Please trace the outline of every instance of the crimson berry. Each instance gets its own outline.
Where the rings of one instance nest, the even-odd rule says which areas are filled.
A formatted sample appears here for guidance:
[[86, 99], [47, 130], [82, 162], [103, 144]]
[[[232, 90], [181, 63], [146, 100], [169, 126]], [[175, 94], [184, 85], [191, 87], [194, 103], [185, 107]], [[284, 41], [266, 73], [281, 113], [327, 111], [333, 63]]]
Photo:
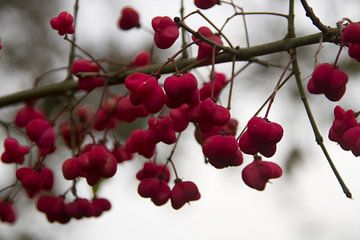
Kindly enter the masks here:
[[173, 125], [173, 127], [176, 132], [180, 132], [184, 131], [187, 127], [189, 123], [187, 116], [188, 105], [184, 104], [179, 107], [171, 110], [169, 113], [169, 117], [171, 118]]
[[220, 1], [218, 0], [194, 0], [194, 2], [195, 6], [201, 9], [208, 9], [212, 7], [217, 4], [220, 4]]
[[164, 84], [164, 89], [167, 97], [166, 101], [166, 105], [171, 108], [175, 108], [179, 107], [183, 104], [191, 104], [198, 101], [198, 96], [197, 79], [193, 74], [189, 73], [184, 74], [179, 76], [171, 76], [165, 79]]
[[118, 120], [116, 114], [116, 110], [119, 99], [119, 98], [115, 96], [116, 97], [109, 98], [101, 107], [98, 111], [95, 118], [94, 129], [101, 131], [107, 129], [111, 129], [116, 127], [118, 122]]
[[135, 27], [139, 28], [140, 26], [140, 19], [139, 15], [137, 11], [130, 7], [124, 7], [121, 11], [121, 15], [119, 20], [118, 23], [119, 28], [123, 30], [129, 30]]
[[124, 96], [126, 97], [122, 97], [118, 100], [115, 113], [119, 121], [132, 122], [136, 119], [138, 118], [142, 118], [148, 116], [148, 114], [143, 105], [134, 106], [131, 101], [129, 96]]
[[21, 168], [17, 169], [16, 174], [17, 179], [20, 181], [27, 192], [29, 197], [31, 198], [33, 197], [42, 190], [51, 190], [53, 185], [53, 172], [49, 169], [45, 167], [42, 167], [42, 168], [38, 170], [32, 168], [26, 167]]
[[76, 157], [66, 159], [62, 165], [62, 171], [65, 179], [70, 180], [72, 180], [76, 178], [81, 176], [85, 176], [85, 173], [81, 170], [77, 161]]
[[126, 151], [125, 146], [122, 145], [118, 143], [115, 143], [112, 152], [113, 155], [116, 159], [118, 163], [121, 163], [125, 161], [131, 160], [133, 158], [132, 154]]
[[348, 52], [349, 56], [360, 62], [360, 44], [349, 44], [349, 47]]
[[207, 98], [198, 104], [189, 107], [188, 109], [187, 116], [190, 121], [197, 123], [201, 131], [208, 132], [212, 130], [216, 126], [222, 126], [227, 124], [230, 119], [230, 115], [229, 110], [222, 106], [217, 104], [211, 99]]
[[125, 150], [130, 153], [138, 153], [143, 156], [147, 158], [149, 158], [154, 155], [156, 144], [151, 141], [149, 136], [149, 132], [139, 129], [137, 129], [132, 132], [130, 136], [127, 140], [125, 146]]
[[32, 106], [25, 106], [25, 107], [21, 109], [16, 113], [15, 120], [14, 122], [16, 126], [22, 128], [22, 127], [26, 127], [29, 122], [35, 119], [45, 119], [45, 118], [44, 114], [40, 111], [36, 109]]
[[334, 109], [334, 116], [335, 118], [331, 127], [328, 135], [330, 140], [338, 143], [342, 146], [343, 139], [343, 135], [346, 131], [347, 130], [358, 125], [354, 112], [351, 110], [345, 111], [342, 107], [338, 106], [337, 105]]
[[143, 67], [149, 65], [151, 62], [151, 53], [148, 51], [140, 51], [135, 57], [132, 61], [132, 63], [131, 64], [136, 67]]
[[203, 100], [207, 98], [217, 99], [221, 91], [226, 85], [226, 76], [222, 73], [214, 73], [214, 78], [209, 82], [204, 83], [202, 88], [200, 90], [200, 99]]
[[342, 43], [347, 44], [351, 44], [349, 43], [356, 44], [360, 44], [360, 23], [354, 22], [350, 23], [344, 28], [344, 29], [341, 35], [341, 39]]
[[358, 126], [347, 129], [343, 135], [343, 139], [342, 144], [343, 149], [347, 150], [351, 150], [354, 155], [356, 156], [360, 156], [360, 125], [358, 125]]
[[201, 196], [196, 184], [190, 181], [182, 181], [178, 179], [175, 182], [175, 184], [171, 191], [171, 204], [174, 209], [179, 209], [188, 202], [193, 201], [199, 200]]
[[66, 209], [66, 205], [63, 197], [59, 196], [60, 197], [52, 196], [40, 196], [37, 202], [37, 209], [42, 212], [46, 214], [48, 221], [53, 222], [66, 223], [70, 221], [71, 217], [67, 214]]
[[15, 163], [22, 164], [24, 161], [24, 157], [29, 151], [29, 147], [20, 145], [18, 141], [14, 138], [10, 137], [7, 137], [4, 141], [4, 147], [5, 151], [4, 152], [1, 156], [1, 160], [5, 163]]
[[337, 101], [341, 99], [344, 94], [346, 90], [346, 85], [348, 81], [348, 77], [346, 73], [330, 64], [326, 63], [323, 64], [319, 64], [314, 70], [311, 78], [308, 83], [307, 88], [310, 93], [317, 94], [324, 94], [329, 100], [333, 101]]
[[84, 217], [91, 217], [93, 214], [93, 207], [91, 203], [88, 199], [81, 198], [77, 198], [72, 202], [66, 204], [65, 209], [67, 214], [71, 217], [78, 219], [80, 219]]
[[55, 151], [55, 145], [56, 135], [54, 130], [52, 126], [48, 121], [41, 119], [35, 119], [30, 122], [29, 123], [26, 128], [26, 133], [29, 138], [34, 142], [35, 142], [39, 149], [42, 156], [44, 156]]
[[109, 211], [111, 208], [111, 202], [108, 200], [104, 198], [94, 198], [91, 203], [92, 207], [92, 214], [94, 217], [98, 217], [99, 216], [105, 211]]
[[254, 117], [250, 119], [247, 125], [247, 129], [244, 133], [239, 140], [239, 147], [244, 153], [253, 155], [259, 153], [267, 157], [270, 157], [274, 155], [276, 151], [276, 145], [281, 139], [283, 135], [283, 131], [282, 126], [278, 124], [259, 117]]
[[179, 28], [175, 22], [170, 18], [166, 16], [162, 17], [159, 16], [152, 19], [152, 28], [154, 29], [155, 33], [154, 38], [155, 44], [158, 48], [162, 49], [166, 49], [172, 46], [179, 36]]
[[[198, 52], [197, 59], [199, 60], [208, 59], [212, 57], [213, 51], [213, 46], [205, 42], [198, 39], [194, 36], [192, 38], [194, 42], [198, 45]], [[212, 33], [210, 29], [204, 26], [199, 28], [197, 32], [204, 37], [214, 42], [219, 45], [223, 45], [223, 43], [219, 35]], [[215, 50], [215, 54], [221, 50], [217, 47]]]
[[155, 118], [150, 118], [148, 121], [149, 128], [148, 131], [149, 140], [154, 143], [162, 142], [167, 144], [171, 144], [176, 142], [176, 135], [172, 120], [169, 116], [163, 116], [165, 117]]
[[[71, 121], [67, 121], [59, 125], [61, 135], [63, 138], [66, 144], [69, 148], [72, 148], [72, 135], [71, 133], [72, 125]], [[75, 147], [80, 146], [84, 138], [84, 133], [82, 127], [74, 122], [74, 127], [73, 125], [75, 132], [75, 139], [74, 137], [75, 142], [74, 145]]]
[[150, 198], [153, 203], [158, 206], [165, 204], [169, 199], [171, 194], [170, 188], [169, 187], [167, 183], [162, 180], [158, 178], [146, 178], [142, 180], [141, 181], [138, 187], [138, 191], [139, 195], [145, 198]]
[[13, 203], [5, 200], [0, 199], [0, 219], [2, 222], [6, 222], [11, 224], [15, 222], [16, 220], [16, 214], [13, 205]]
[[266, 183], [267, 183], [269, 179], [282, 177], [281, 176], [282, 174], [282, 170], [280, 166], [273, 162], [257, 160], [254, 160], [254, 161], [245, 167], [242, 172], [242, 178], [245, 183], [246, 184], [250, 187], [256, 189], [260, 191], [265, 189]]
[[204, 154], [207, 158], [210, 164], [219, 169], [231, 166], [237, 166], [241, 165], [243, 161], [243, 157], [238, 145], [237, 139], [233, 136], [215, 135], [207, 138], [204, 142], [202, 146], [202, 150]]
[[211, 136], [218, 135], [230, 135], [235, 136], [237, 130], [238, 122], [236, 119], [230, 119], [228, 123], [225, 125], [221, 126], [217, 126], [213, 127], [210, 131], [206, 132], [202, 132], [199, 127], [196, 127], [194, 133], [196, 141], [201, 145], [203, 144], [204, 140]]
[[151, 113], [155, 113], [161, 110], [165, 103], [165, 95], [163, 90], [159, 84], [156, 78], [146, 74], [142, 73], [135, 73], [128, 76], [125, 80], [125, 87], [129, 90], [130, 94], [130, 100], [134, 106], [143, 105], [147, 112]]
[[58, 16], [51, 19], [50, 22], [51, 27], [55, 30], [57, 30], [59, 35], [72, 34], [74, 33], [75, 29], [73, 16], [69, 13], [65, 11], [62, 11]]
[[169, 182], [170, 178], [170, 172], [167, 166], [163, 165], [164, 164], [156, 163], [151, 161], [149, 162], [145, 162], [142, 169], [136, 173], [136, 178], [141, 181], [147, 178], [158, 178], [167, 183]]
[[79, 78], [78, 87], [78, 88], [82, 90], [89, 91], [93, 90], [93, 89], [104, 85], [106, 81], [104, 77], [99, 76], [81, 77], [81, 73], [98, 73], [100, 72], [100, 68], [98, 64], [94, 62], [88, 60], [82, 59], [78, 59], [73, 62], [72, 67], [72, 73], [78, 77]]

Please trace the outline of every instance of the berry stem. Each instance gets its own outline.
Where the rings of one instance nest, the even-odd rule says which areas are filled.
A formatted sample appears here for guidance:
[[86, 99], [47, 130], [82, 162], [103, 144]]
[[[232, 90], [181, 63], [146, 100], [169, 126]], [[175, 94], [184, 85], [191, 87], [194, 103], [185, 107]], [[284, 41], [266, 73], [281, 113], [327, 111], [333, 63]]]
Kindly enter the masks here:
[[[270, 100], [272, 96], [272, 93], [267, 99], [254, 114], [252, 117], [254, 117], [258, 115]], [[294, 74], [292, 71], [284, 80], [284, 81], [281, 82], [279, 86], [279, 89], [281, 89], [285, 84]], [[238, 141], [244, 132], [245, 132], [246, 128], [245, 126], [240, 133], [237, 138]]]
[[342, 51], [344, 47], [345, 46], [341, 45], [337, 53], [334, 63], [333, 62], [333, 67], [336, 68], [337, 66], [338, 61]]
[[[181, 31], [182, 43], [182, 47], [184, 50], [182, 54], [182, 59], [185, 59], [189, 57], [187, 49], [185, 48], [187, 44], [186, 39], [186, 33], [185, 29], [182, 28]], [[184, 18], [185, 11], [184, 4], [184, 0], [181, 0], [180, 7], [180, 15], [182, 21]]]
[[267, 119], [269, 113], [273, 102], [275, 98], [276, 94], [279, 89], [280, 83], [281, 83], [283, 78], [285, 75], [285, 74], [289, 68], [292, 62], [291, 58], [290, 60], [284, 69], [278, 81], [277, 82], [273, 92], [271, 95], [269, 102], [264, 118]]
[[[66, 78], [67, 80], [71, 80], [72, 78], [72, 72], [71, 70], [72, 64], [74, 60], [75, 56], [75, 45], [73, 44], [71, 44], [69, 56], [68, 65], [68, 73]], [[74, 7], [74, 28], [76, 29], [76, 26], [78, 13], [79, 5], [79, 0], [75, 0]], [[75, 43], [76, 41], [76, 30], [75, 31], [72, 35], [72, 37], [71, 42]], [[66, 34], [65, 36], [65, 40], [67, 38]]]
[[236, 57], [235, 55], [233, 56], [232, 67], [230, 83], [230, 89], [229, 87], [228, 101], [227, 108], [230, 112], [231, 107], [232, 95], [234, 82], [235, 76], [235, 69]]

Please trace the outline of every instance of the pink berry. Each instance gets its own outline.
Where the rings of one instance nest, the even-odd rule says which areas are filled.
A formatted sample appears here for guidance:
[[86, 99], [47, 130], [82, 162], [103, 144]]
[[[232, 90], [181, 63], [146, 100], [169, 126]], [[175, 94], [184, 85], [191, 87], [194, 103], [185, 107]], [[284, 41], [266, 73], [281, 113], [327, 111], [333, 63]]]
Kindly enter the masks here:
[[169, 199], [171, 194], [170, 189], [167, 183], [162, 180], [158, 178], [146, 178], [142, 180], [141, 181], [138, 187], [138, 191], [139, 195], [145, 198], [150, 198], [153, 203], [158, 206], [165, 204]]

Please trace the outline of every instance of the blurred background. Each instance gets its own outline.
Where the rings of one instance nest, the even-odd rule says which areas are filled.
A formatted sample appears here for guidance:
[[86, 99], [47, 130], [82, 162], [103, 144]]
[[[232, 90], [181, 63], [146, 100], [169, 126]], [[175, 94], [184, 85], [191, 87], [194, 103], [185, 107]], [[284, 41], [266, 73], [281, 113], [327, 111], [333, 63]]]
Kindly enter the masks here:
[[[327, 134], [333, 119], [333, 108], [338, 104], [347, 109], [360, 110], [359, 94], [360, 88], [360, 63], [351, 60], [344, 50], [338, 65], [350, 75], [346, 94], [339, 103], [330, 102], [320, 95], [308, 96], [328, 148], [340, 172], [353, 194], [352, 201], [346, 198], [320, 149], [317, 144], [296, 88], [295, 80], [291, 79], [277, 95], [269, 116], [270, 120], [280, 123], [284, 128], [284, 137], [278, 145], [278, 151], [270, 160], [279, 163], [285, 171], [283, 177], [273, 180], [262, 193], [251, 189], [244, 184], [241, 178], [241, 169], [252, 160], [246, 155], [243, 166], [220, 170], [204, 164], [201, 148], [193, 138], [194, 127], [187, 128], [173, 157], [181, 178], [193, 181], [198, 185], [202, 198], [178, 210], [173, 210], [169, 203], [161, 207], [156, 207], [147, 199], [141, 198], [137, 193], [136, 173], [146, 160], [140, 157], [132, 161], [119, 165], [117, 175], [100, 186], [99, 196], [108, 198], [112, 203], [112, 210], [97, 218], [74, 220], [65, 225], [48, 223], [44, 214], [37, 212], [32, 201], [23, 194], [17, 200], [18, 221], [12, 226], [0, 222], [0, 239], [8, 240], [19, 239], [45, 239], [49, 240], [70, 239], [155, 239], [189, 240], [194, 239], [289, 239], [298, 240], [303, 239], [330, 240], [334, 239], [358, 240], [360, 235], [360, 162], [349, 152], [345, 152], [334, 143], [327, 140]], [[0, 37], [4, 47], [0, 52], [0, 96], [32, 87], [35, 79], [50, 69], [66, 66], [68, 60], [69, 44], [50, 27], [49, 20], [63, 10], [72, 12], [74, 1], [44, 1], [0, 0]], [[180, 1], [154, 0], [150, 1], [132, 0], [80, 0], [77, 31], [77, 43], [97, 58], [111, 59], [127, 65], [140, 50], [152, 48], [152, 36], [148, 31], [141, 29], [122, 31], [116, 26], [123, 6], [130, 6], [139, 11], [142, 25], [146, 29], [151, 29], [151, 19], [156, 16], [179, 16]], [[236, 78], [231, 115], [239, 121], [239, 132], [243, 129], [249, 119], [270, 94], [281, 74], [281, 69], [253, 64]], [[246, 18], [248, 26], [251, 46], [280, 39], [285, 36], [287, 29], [286, 19], [272, 16], [251, 15]], [[337, 0], [308, 0], [310, 5], [325, 24], [335, 27], [337, 21], [345, 17], [358, 21], [360, 2], [356, 0], [341, 1]], [[288, 2], [283, 0], [240, 0], [235, 2], [248, 11], [288, 13]], [[71, 185], [61, 178], [61, 164], [71, 153], [64, 147], [60, 147], [47, 161], [57, 174], [57, 184], [54, 191], [61, 193]], [[315, 53], [320, 45], [313, 45], [298, 49], [304, 85], [313, 70]], [[224, 32], [234, 45], [246, 46], [242, 18], [233, 19], [225, 28]], [[296, 30], [298, 36], [317, 32], [297, 0], [296, 11]], [[219, 27], [234, 11], [231, 6], [223, 4], [202, 12]], [[39, 101], [39, 106], [50, 115], [55, 114], [65, 99], [56, 97]], [[14, 167], [0, 163], [0, 189], [14, 182]], [[319, 55], [320, 62], [333, 62], [338, 50], [337, 46], [325, 43]], [[153, 61], [159, 63], [178, 50], [181, 45], [180, 38], [173, 47], [167, 50], [154, 49]], [[19, 105], [0, 108], [0, 120], [11, 121]], [[284, 66], [288, 61], [287, 54], [279, 53], [260, 58]], [[48, 76], [41, 84], [46, 84], [63, 80], [67, 72], [58, 71]], [[194, 15], [188, 19], [188, 23], [194, 30], [207, 23], [198, 16]], [[161, 144], [158, 159], [166, 159], [172, 147]], [[208, 79], [210, 67], [202, 67], [195, 72], [200, 79]], [[215, 69], [230, 76], [231, 64], [218, 64]], [[94, 91], [86, 102], [90, 104], [98, 102], [101, 91]], [[81, 181], [79, 194], [84, 197], [90, 196], [90, 189]], [[192, 0], [184, 0], [186, 14], [196, 9]], [[121, 129], [139, 127], [145, 123], [140, 121], [136, 126], [120, 126]], [[121, 91], [121, 86], [112, 86], [112, 92]], [[247, 63], [238, 62], [235, 69], [239, 69]], [[225, 91], [221, 99], [224, 104], [227, 100]], [[196, 54], [197, 49], [193, 48], [191, 53]], [[1, 130], [0, 134], [4, 137], [5, 131]]]

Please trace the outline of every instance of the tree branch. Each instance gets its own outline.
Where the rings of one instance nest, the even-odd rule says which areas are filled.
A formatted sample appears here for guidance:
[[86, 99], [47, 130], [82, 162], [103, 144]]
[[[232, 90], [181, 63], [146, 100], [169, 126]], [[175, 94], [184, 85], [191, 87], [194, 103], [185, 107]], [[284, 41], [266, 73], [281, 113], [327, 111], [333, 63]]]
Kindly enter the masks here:
[[[236, 57], [236, 61], [250, 61], [252, 58], [269, 54], [285, 51], [303, 46], [318, 43], [323, 35], [323, 42], [337, 42], [337, 37], [339, 33], [336, 28], [330, 28], [326, 35], [319, 33], [293, 38], [289, 38], [247, 48], [232, 49], [231, 53], [224, 52], [217, 55], [215, 59], [215, 63], [220, 63], [231, 62], [234, 54]], [[0, 107], [2, 107], [32, 99], [38, 99], [48, 97], [63, 95], [78, 91], [77, 82], [69, 81], [63, 81], [63, 82], [40, 86], [36, 88], [17, 92], [0, 97]], [[135, 72], [141, 72], [151, 74], [161, 67], [162, 63], [155, 65], [151, 65], [146, 67], [128, 70], [109, 78], [108, 81], [108, 85], [121, 84], [127, 76]], [[210, 64], [203, 61], [201, 63], [195, 59], [181, 59], [176, 62], [177, 68], [182, 69], [191, 65], [193, 68]], [[161, 72], [161, 74], [174, 72], [175, 68], [173, 63], [169, 63]]]

